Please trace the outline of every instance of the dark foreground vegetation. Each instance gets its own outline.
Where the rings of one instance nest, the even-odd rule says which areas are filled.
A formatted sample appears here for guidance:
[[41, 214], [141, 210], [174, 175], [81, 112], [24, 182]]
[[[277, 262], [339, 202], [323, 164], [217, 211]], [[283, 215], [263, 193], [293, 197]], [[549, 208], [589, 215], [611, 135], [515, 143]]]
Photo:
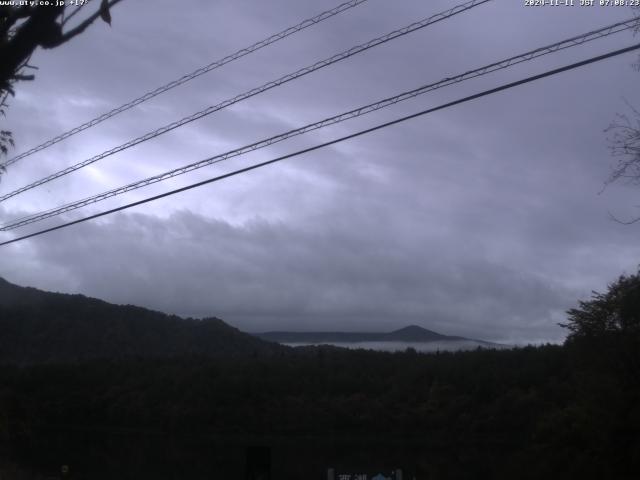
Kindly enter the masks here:
[[191, 358], [168, 360], [95, 361], [75, 365], [7, 366], [0, 369], [0, 435], [16, 449], [28, 450], [53, 431], [160, 433], [191, 436], [195, 434], [236, 437], [324, 438], [398, 440], [421, 445], [424, 471], [431, 472], [431, 478], [539, 478], [632, 478], [631, 472], [640, 472], [640, 391], [623, 373], [593, 366], [597, 352], [580, 352], [577, 347], [548, 346], [507, 351], [484, 351], [430, 355], [407, 353], [397, 354], [311, 349], [303, 354], [248, 358], [233, 361]]
[[[348, 451], [368, 451], [373, 462], [387, 455], [417, 478], [449, 479], [640, 478], [640, 279], [636, 276], [621, 278], [607, 294], [599, 295], [569, 313], [569, 336], [565, 345], [438, 354], [386, 353], [328, 348], [253, 350], [242, 356], [181, 355], [170, 358], [121, 358], [17, 365], [8, 363], [0, 367], [0, 436], [4, 456], [13, 466], [27, 466], [37, 472], [65, 456], [84, 466], [73, 471], [78, 478], [207, 478], [208, 473], [187, 470], [202, 468], [210, 456], [230, 463], [234, 453], [222, 454], [223, 448], [255, 442], [278, 446], [289, 464], [278, 478], [322, 478], [322, 466], [312, 463], [321, 457], [325, 463]], [[151, 455], [144, 447], [163, 438], [188, 439], [192, 447], [163, 447]], [[123, 450], [139, 452], [134, 463], [146, 458], [149, 477], [123, 465]], [[150, 473], [178, 451], [184, 451], [181, 474], [166, 468]], [[87, 445], [97, 438], [129, 448], [104, 447], [99, 457]], [[89, 457], [102, 465], [86, 465]]]

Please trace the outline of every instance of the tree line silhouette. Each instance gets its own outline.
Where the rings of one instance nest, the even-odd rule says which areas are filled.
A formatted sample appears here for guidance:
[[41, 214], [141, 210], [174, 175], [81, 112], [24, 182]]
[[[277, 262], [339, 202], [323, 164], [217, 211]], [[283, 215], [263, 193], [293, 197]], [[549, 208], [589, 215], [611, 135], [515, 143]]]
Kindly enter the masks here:
[[500, 350], [423, 354], [410, 350], [392, 353], [322, 347], [295, 349], [250, 349], [237, 356], [194, 354], [160, 358], [126, 357], [16, 365], [8, 362], [0, 367], [0, 436], [6, 452], [36, 443], [48, 431], [71, 430], [89, 432], [131, 431], [171, 435], [210, 435], [227, 437], [376, 439], [383, 442], [397, 439], [418, 445], [426, 453], [420, 461], [429, 478], [579, 478], [631, 478], [640, 471], [640, 389], [637, 366], [640, 359], [640, 277], [633, 275], [619, 278], [605, 294], [598, 294], [568, 312], [569, 335], [565, 344]]

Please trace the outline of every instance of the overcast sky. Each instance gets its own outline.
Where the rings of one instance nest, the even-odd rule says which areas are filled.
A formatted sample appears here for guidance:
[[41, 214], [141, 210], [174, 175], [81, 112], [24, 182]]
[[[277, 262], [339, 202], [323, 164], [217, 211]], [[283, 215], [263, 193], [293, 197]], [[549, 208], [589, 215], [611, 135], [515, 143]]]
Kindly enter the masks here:
[[[616, 184], [599, 194], [613, 164], [603, 130], [631, 103], [638, 107], [640, 74], [631, 67], [637, 56], [632, 53], [436, 113], [294, 159], [91, 222], [1, 248], [0, 276], [22, 285], [91, 296], [186, 315], [217, 316], [244, 330], [387, 330], [413, 323], [445, 333], [513, 343], [562, 341], [564, 312], [624, 273], [634, 273], [640, 261], [640, 223], [624, 227], [610, 219], [609, 212], [626, 219], [639, 214], [640, 187]], [[316, 120], [633, 16], [627, 7], [524, 7], [524, 0], [495, 0], [241, 103], [0, 204], [0, 219], [4, 222], [180, 166]], [[31, 60], [38, 68], [36, 81], [20, 83], [3, 125], [14, 131], [17, 154], [175, 78], [338, 4], [340, 0], [225, 0], [209, 1], [127, 0], [112, 11], [113, 27], [99, 22], [71, 43], [52, 51], [39, 51]], [[0, 192], [7, 192], [173, 121], [365, 41], [456, 5], [445, 0], [370, 0], [360, 6], [208, 74], [12, 166], [2, 178]], [[90, 207], [0, 236], [4, 240], [261, 161], [511, 81], [639, 41], [629, 31], [425, 95], [414, 100]]]

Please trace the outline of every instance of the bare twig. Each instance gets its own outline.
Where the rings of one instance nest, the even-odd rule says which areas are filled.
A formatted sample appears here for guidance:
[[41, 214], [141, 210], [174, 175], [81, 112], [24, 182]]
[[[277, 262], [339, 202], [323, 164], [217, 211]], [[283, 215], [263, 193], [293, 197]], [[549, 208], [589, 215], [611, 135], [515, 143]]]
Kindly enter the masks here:
[[[80, 12], [83, 7], [87, 5], [87, 3], [85, 3], [75, 8], [73, 12], [64, 18], [62, 20], [60, 24], [63, 26], [71, 20], [76, 14]], [[66, 13], [66, 8], [65, 11]]]
[[609, 218], [617, 223], [625, 225], [631, 225], [640, 222], [640, 217], [637, 217], [630, 220], [626, 221], [620, 219], [614, 215], [609, 211], [608, 212], [607, 211]]
[[629, 179], [635, 181], [640, 181], [640, 112], [625, 99], [624, 101], [635, 117], [635, 121], [631, 120], [627, 114], [617, 114], [617, 120], [613, 121], [605, 131], [609, 135], [607, 139], [611, 155], [618, 158], [617, 164], [614, 168], [610, 176], [604, 184], [608, 185], [620, 179]]
[[48, 45], [48, 48], [56, 47], [68, 41], [72, 38], [82, 33], [98, 18], [102, 16], [104, 11], [122, 1], [123, 0], [111, 0], [103, 6], [102, 4], [99, 9], [86, 19], [71, 30], [65, 32], [55, 41]]

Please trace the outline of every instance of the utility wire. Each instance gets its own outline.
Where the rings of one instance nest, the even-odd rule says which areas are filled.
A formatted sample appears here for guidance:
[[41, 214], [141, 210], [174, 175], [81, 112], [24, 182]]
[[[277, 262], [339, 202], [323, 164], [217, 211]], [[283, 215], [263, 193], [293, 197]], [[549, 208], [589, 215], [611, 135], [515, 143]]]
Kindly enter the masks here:
[[19, 194], [71, 173], [114, 154], [149, 140], [237, 103], [266, 91], [284, 84], [320, 69], [380, 45], [461, 13], [492, 0], [472, 0], [448, 10], [411, 24], [407, 26], [349, 49], [326, 59], [315, 63], [262, 85], [181, 119], [88, 159], [73, 165], [4, 195], [0, 196], [0, 202], [4, 201]]
[[235, 157], [263, 148], [296, 136], [373, 112], [438, 89], [490, 73], [558, 51], [636, 27], [637, 22], [634, 18], [626, 21], [613, 24], [609, 26], [542, 47], [451, 77], [363, 106], [296, 129], [291, 130], [221, 154], [113, 189], [45, 211], [15, 219], [8, 223], [0, 226], [0, 231], [6, 231], [49, 218], [122, 194]]
[[240, 169], [199, 182], [138, 201], [59, 225], [6, 241], [0, 243], [0, 247], [94, 219], [137, 206], [218, 181], [269, 165], [351, 139], [440, 110], [464, 103], [528, 83], [613, 57], [639, 49], [640, 43], [614, 51], [532, 76], [491, 89], [406, 116], [317, 145]]
[[[133, 100], [63, 133], [4, 162], [3, 166], [6, 167], [15, 163], [22, 159], [47, 148], [67, 138], [128, 110], [157, 96], [180, 85], [231, 62], [250, 54], [285, 38], [361, 4], [369, 0], [351, 0], [303, 21], [297, 25], [293, 26], [211, 63], [151, 91]], [[82, 8], [78, 7], [67, 19], [67, 21]]]

